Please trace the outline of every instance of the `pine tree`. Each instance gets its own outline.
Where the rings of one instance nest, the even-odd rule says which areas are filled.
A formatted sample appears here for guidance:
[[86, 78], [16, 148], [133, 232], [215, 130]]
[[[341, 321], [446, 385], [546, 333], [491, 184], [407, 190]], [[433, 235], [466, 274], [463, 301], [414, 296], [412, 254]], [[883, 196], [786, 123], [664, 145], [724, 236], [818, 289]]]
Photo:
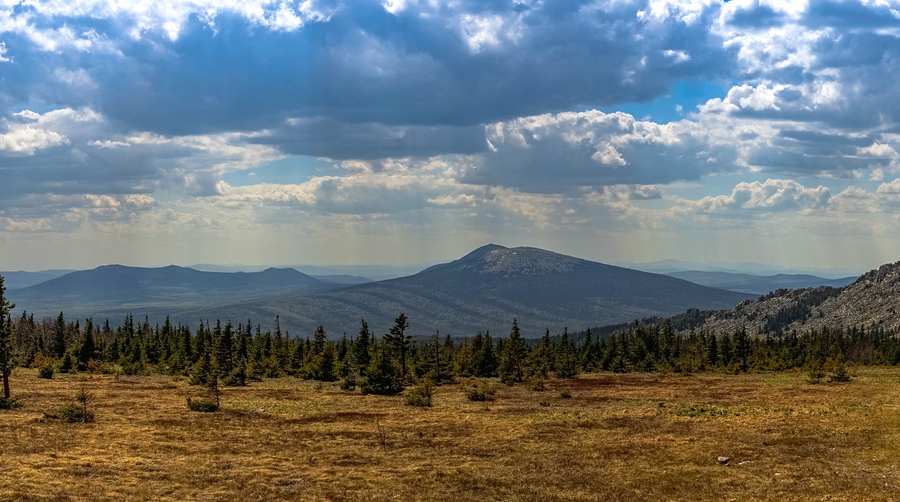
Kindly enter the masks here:
[[78, 355], [78, 367], [79, 371], [83, 371], [87, 368], [88, 362], [96, 357], [96, 345], [93, 331], [94, 331], [92, 318], [88, 318], [85, 324], [84, 333], [80, 349]]
[[60, 312], [54, 325], [53, 335], [49, 349], [50, 355], [57, 358], [62, 358], [66, 351], [66, 333], [67, 327], [65, 321], [63, 312]]
[[4, 282], [4, 278], [0, 275], [0, 376], [2, 376], [3, 382], [4, 398], [8, 400], [11, 399], [9, 378], [10, 378], [13, 366], [13, 340], [11, 310], [15, 308], [15, 305], [10, 303], [5, 296], [6, 288]]
[[512, 384], [523, 381], [524, 377], [524, 369], [527, 352], [527, 348], [521, 338], [521, 334], [517, 324], [517, 320], [514, 318], [512, 328], [508, 339], [504, 344], [499, 371], [501, 379], [504, 383]]
[[391, 395], [396, 395], [403, 391], [404, 387], [402, 374], [397, 367], [391, 356], [391, 348], [389, 342], [382, 340], [382, 342], [376, 346], [374, 353], [369, 365], [366, 369], [366, 377], [361, 389], [364, 394]]
[[384, 337], [390, 345], [394, 356], [397, 359], [403, 379], [406, 381], [408, 377], [408, 362], [409, 354], [412, 343], [412, 337], [404, 332], [409, 328], [409, 324], [405, 315], [402, 312], [395, 320], [395, 324]]
[[567, 328], [565, 328], [557, 352], [556, 376], [559, 378], [565, 378], [569, 379], [577, 377], [578, 372], [577, 363], [573, 344], [570, 340], [568, 335]]
[[497, 372], [497, 360], [491, 336], [488, 331], [482, 338], [480, 331], [473, 341], [473, 355], [472, 360], [473, 372], [477, 377], [487, 378], [496, 376]]
[[358, 333], [358, 337], [353, 345], [353, 360], [357, 371], [360, 375], [364, 375], [366, 367], [369, 366], [371, 349], [371, 335], [367, 324], [365, 320], [361, 318], [361, 326]]
[[548, 378], [553, 366], [552, 362], [551, 343], [549, 329], [547, 329], [544, 335], [541, 339], [537, 347], [529, 354], [527, 367], [529, 377], [534, 378], [544, 379]]

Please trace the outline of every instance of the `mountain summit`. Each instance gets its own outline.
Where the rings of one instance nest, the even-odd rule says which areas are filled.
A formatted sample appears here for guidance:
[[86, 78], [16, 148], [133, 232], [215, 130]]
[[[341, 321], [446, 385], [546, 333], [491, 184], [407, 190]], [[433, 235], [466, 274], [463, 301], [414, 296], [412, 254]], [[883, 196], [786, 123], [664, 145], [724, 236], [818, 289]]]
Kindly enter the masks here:
[[432, 267], [422, 273], [448, 273], [473, 272], [484, 274], [533, 276], [573, 272], [579, 265], [590, 263], [584, 260], [532, 247], [526, 247], [508, 248], [494, 244], [490, 244], [480, 248], [453, 262]]

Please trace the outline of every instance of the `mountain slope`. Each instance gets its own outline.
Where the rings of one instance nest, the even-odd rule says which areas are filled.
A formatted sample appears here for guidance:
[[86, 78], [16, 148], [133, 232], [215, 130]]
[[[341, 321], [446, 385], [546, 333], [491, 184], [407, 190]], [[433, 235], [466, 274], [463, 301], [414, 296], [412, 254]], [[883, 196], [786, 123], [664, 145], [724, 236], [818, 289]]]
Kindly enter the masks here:
[[547, 328], [554, 330], [630, 321], [648, 316], [671, 315], [691, 307], [712, 309], [731, 307], [750, 295], [709, 288], [671, 277], [641, 272], [579, 259], [534, 248], [507, 248], [489, 244], [453, 262], [433, 266], [412, 276], [328, 291], [240, 303], [186, 313], [188, 319], [217, 317], [226, 314], [235, 320], [250, 318], [266, 320], [277, 316], [294, 332], [311, 333], [319, 324], [334, 336], [342, 332], [353, 334], [359, 329], [359, 318], [365, 318], [374, 331], [382, 333], [402, 311], [410, 318], [411, 330], [416, 334], [429, 334], [439, 330], [443, 333], [465, 336], [489, 329], [495, 334], [506, 334], [515, 316], [527, 336], [537, 336]]
[[4, 277], [5, 286], [10, 290], [20, 289], [38, 284], [59, 277], [59, 274], [44, 272], [31, 272], [18, 271], [14, 272], [0, 272], [0, 276]]
[[794, 329], [803, 330], [829, 328], [878, 325], [888, 329], [900, 328], [900, 262], [884, 265], [861, 276], [850, 285], [840, 288], [823, 287], [788, 290], [779, 290], [753, 301], [744, 301], [732, 310], [703, 313], [702, 327], [720, 332], [732, 332], [743, 329], [752, 334], [785, 332]]
[[848, 277], [837, 279], [828, 279], [806, 274], [780, 274], [765, 276], [724, 272], [689, 271], [667, 273], [666, 275], [682, 279], [702, 285], [732, 291], [761, 295], [780, 289], [796, 289], [822, 286], [841, 287], [848, 285], [855, 281], [856, 277]]

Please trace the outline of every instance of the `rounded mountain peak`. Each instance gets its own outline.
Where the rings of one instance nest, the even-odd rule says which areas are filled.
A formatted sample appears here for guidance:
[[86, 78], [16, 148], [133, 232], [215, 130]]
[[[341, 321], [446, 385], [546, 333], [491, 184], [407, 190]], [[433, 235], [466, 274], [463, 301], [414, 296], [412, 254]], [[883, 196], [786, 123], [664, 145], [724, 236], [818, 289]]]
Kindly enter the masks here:
[[458, 271], [468, 270], [484, 274], [511, 275], [541, 275], [553, 273], [564, 273], [571, 272], [584, 260], [532, 247], [523, 247], [509, 248], [491, 244], [478, 249], [456, 262]]

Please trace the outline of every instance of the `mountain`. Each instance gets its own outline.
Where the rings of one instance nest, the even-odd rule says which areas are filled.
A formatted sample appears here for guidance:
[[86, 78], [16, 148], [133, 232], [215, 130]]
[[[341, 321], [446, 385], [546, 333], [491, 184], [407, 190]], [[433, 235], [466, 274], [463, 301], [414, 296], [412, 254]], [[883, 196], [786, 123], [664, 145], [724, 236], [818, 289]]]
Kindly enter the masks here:
[[17, 271], [13, 272], [0, 272], [0, 276], [3, 276], [5, 284], [8, 290], [15, 290], [35, 285], [53, 279], [72, 271], [50, 271], [34, 272]]
[[706, 286], [733, 291], [761, 295], [780, 289], [796, 289], [822, 286], [841, 287], [848, 285], [856, 280], [856, 276], [837, 279], [828, 279], [806, 274], [779, 274], [767, 276], [763, 276], [725, 272], [695, 271], [672, 272], [665, 275], [675, 277]]
[[279, 269], [271, 268], [260, 272], [240, 273], [204, 272], [182, 267], [144, 268], [109, 265], [85, 271], [74, 272], [16, 291], [15, 298], [20, 308], [29, 305], [32, 310], [53, 305], [51, 311], [87, 303], [104, 302], [114, 304], [134, 304], [160, 302], [194, 302], [217, 297], [239, 297], [288, 293], [335, 287], [333, 283], [324, 282], [292, 269]]
[[312, 277], [324, 282], [339, 285], [352, 285], [370, 283], [375, 281], [364, 277], [342, 274], [337, 275], [312, 275]]
[[900, 329], [900, 262], [885, 265], [864, 274], [851, 284], [840, 288], [824, 286], [813, 288], [778, 290], [754, 300], [743, 301], [733, 309], [713, 312], [693, 312], [673, 318], [680, 330], [695, 327], [730, 333], [743, 329], [752, 334], [779, 333], [795, 329], [800, 330], [877, 325], [889, 329]]
[[528, 247], [511, 248], [488, 244], [455, 261], [432, 266], [412, 276], [332, 290], [222, 305], [183, 314], [185, 319], [228, 317], [236, 322], [241, 319], [272, 320], [277, 314], [292, 332], [310, 334], [321, 324], [333, 337], [345, 332], [352, 335], [358, 331], [360, 318], [365, 318], [374, 332], [381, 334], [391, 326], [395, 317], [402, 312], [409, 316], [412, 334], [427, 335], [439, 330], [444, 334], [466, 337], [485, 330], [505, 336], [516, 317], [526, 336], [537, 337], [546, 329], [561, 331], [564, 326], [575, 328], [635, 320], [649, 316], [670, 315], [692, 307], [710, 309], [730, 307], [751, 296], [697, 285], [680, 279], [607, 265]]
[[850, 276], [857, 276], [865, 270], [859, 269], [852, 269], [842, 268], [828, 269], [808, 267], [787, 267], [748, 262], [735, 263], [731, 262], [717, 262], [705, 263], [689, 262], [673, 259], [668, 259], [659, 261], [646, 263], [616, 262], [615, 265], [653, 273], [668, 274], [679, 272], [697, 271], [708, 272], [721, 272], [762, 276], [769, 276], [779, 274], [807, 274], [832, 279], [838, 279]]
[[[390, 279], [412, 275], [419, 272], [428, 265], [346, 265], [324, 266], [298, 265], [286, 265], [278, 268], [292, 268], [313, 277], [334, 276], [348, 276], [365, 278], [367, 282]], [[254, 272], [261, 271], [270, 267], [253, 265], [224, 265], [196, 264], [189, 267], [196, 270], [212, 272]]]

